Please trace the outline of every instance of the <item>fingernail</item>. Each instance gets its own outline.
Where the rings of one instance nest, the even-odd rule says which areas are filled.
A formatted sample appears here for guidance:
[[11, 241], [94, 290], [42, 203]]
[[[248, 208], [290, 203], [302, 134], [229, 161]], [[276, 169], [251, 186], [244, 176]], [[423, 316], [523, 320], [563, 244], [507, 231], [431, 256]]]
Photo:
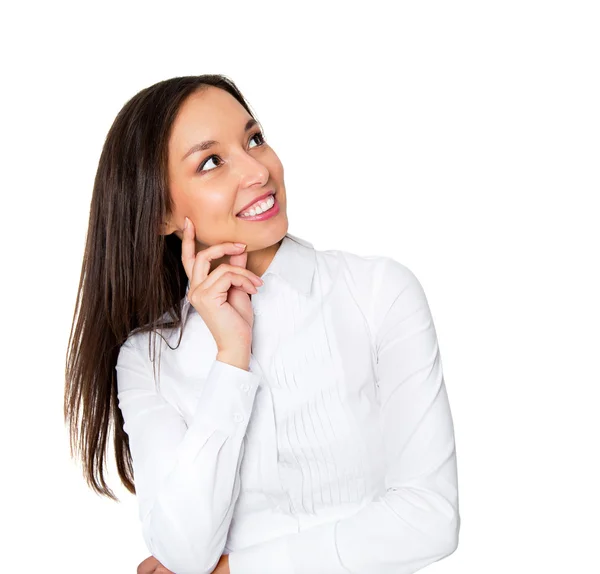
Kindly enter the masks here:
[[187, 229], [188, 225], [188, 218], [187, 216], [185, 217], [184, 230]]
[[233, 244], [239, 247], [244, 247], [247, 245], [243, 243], [236, 243], [238, 242], [235, 243]]

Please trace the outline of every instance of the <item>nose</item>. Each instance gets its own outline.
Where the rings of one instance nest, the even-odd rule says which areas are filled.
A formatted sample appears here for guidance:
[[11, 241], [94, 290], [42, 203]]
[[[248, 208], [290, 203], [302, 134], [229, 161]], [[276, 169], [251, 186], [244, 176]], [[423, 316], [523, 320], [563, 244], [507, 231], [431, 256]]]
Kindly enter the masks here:
[[251, 155], [246, 153], [241, 153], [236, 159], [235, 166], [235, 170], [240, 179], [240, 185], [244, 188], [249, 187], [257, 182], [266, 183], [269, 177], [269, 171], [265, 164]]

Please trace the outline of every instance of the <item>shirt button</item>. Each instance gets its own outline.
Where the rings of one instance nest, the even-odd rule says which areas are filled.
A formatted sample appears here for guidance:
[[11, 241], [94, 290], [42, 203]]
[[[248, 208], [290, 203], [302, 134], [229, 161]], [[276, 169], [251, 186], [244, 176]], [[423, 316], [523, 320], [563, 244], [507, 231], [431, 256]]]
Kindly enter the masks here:
[[234, 417], [235, 422], [241, 422], [244, 420], [244, 416], [240, 413], [236, 413], [235, 412]]
[[241, 385], [241, 389], [245, 392], [248, 392], [250, 390], [250, 386], [246, 383], [244, 383]]

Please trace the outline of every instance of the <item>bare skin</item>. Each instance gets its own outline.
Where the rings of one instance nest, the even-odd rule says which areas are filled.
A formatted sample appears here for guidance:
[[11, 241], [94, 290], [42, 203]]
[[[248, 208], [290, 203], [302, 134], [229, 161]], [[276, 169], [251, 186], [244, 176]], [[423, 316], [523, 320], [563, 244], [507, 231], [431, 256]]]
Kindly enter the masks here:
[[[191, 95], [182, 105], [174, 123], [169, 144], [168, 170], [170, 191], [174, 206], [171, 218], [163, 227], [163, 234], [175, 233], [182, 240], [185, 217], [189, 217], [195, 226], [197, 251], [212, 245], [227, 242], [246, 243], [247, 261], [245, 267], [260, 277], [268, 267], [288, 229], [286, 192], [283, 166], [276, 153], [263, 138], [260, 126], [256, 125], [245, 132], [244, 127], [251, 116], [235, 98], [223, 90], [210, 86], [203, 92]], [[264, 221], [246, 221], [235, 216], [244, 206], [269, 190], [275, 190], [280, 211], [277, 215]], [[204, 151], [198, 151], [181, 160], [191, 147], [205, 140], [217, 140], [219, 143]], [[211, 262], [210, 272], [222, 263], [229, 263], [229, 254]]]
[[[137, 574], [176, 574], [166, 568], [154, 557], [150, 556], [140, 563], [137, 569]], [[211, 574], [230, 574], [230, 571], [228, 563], [228, 555], [222, 555], [217, 565]]]
[[[188, 226], [185, 230], [182, 246], [182, 262], [190, 282], [187, 298], [200, 314], [215, 340], [218, 350], [217, 359], [248, 370], [251, 352], [252, 334], [254, 315], [250, 297], [264, 281], [245, 267], [247, 258], [243, 245], [232, 243], [216, 244], [195, 253], [195, 233], [193, 223], [186, 217]], [[212, 261], [224, 256], [229, 253], [230, 263], [223, 263], [210, 273], [208, 271]]]
[[[288, 228], [286, 192], [283, 166], [275, 152], [264, 139], [259, 125], [243, 130], [251, 116], [235, 98], [223, 90], [210, 86], [204, 92], [193, 94], [183, 103], [174, 122], [168, 146], [169, 189], [173, 203], [173, 212], [170, 219], [163, 224], [162, 234], [176, 234], [185, 245], [184, 225], [186, 216], [191, 220], [195, 246], [192, 250], [186, 247], [187, 261], [191, 262], [195, 254], [212, 246], [234, 242], [247, 244], [243, 253], [227, 254], [211, 260], [208, 275], [222, 263], [244, 267], [260, 278], [279, 249]], [[280, 212], [265, 221], [246, 221], [236, 216], [246, 205], [270, 190], [275, 190]], [[138, 564], [137, 574], [175, 574], [160, 563], [153, 555]], [[248, 296], [244, 290], [232, 287], [229, 302], [243, 315], [245, 302], [241, 299]], [[228, 555], [222, 555], [212, 574], [229, 574]], [[208, 149], [185, 156], [191, 147], [206, 140], [214, 140], [218, 142]]]

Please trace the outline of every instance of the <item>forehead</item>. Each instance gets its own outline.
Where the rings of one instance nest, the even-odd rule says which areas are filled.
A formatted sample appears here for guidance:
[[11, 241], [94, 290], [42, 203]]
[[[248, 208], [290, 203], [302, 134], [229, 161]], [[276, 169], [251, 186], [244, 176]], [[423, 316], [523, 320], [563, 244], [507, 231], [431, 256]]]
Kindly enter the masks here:
[[217, 139], [228, 134], [235, 135], [240, 131], [251, 116], [239, 102], [229, 93], [221, 89], [210, 86], [202, 91], [191, 94], [182, 104], [173, 125], [172, 140], [174, 144], [183, 146], [208, 138]]

